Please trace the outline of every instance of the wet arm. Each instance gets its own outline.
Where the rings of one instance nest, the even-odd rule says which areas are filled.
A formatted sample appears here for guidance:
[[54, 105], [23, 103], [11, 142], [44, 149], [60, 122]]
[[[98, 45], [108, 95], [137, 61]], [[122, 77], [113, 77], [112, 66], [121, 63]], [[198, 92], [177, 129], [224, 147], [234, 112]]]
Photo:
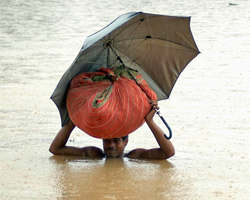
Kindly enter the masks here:
[[[150, 158], [151, 156], [157, 159], [166, 159], [171, 157], [175, 154], [175, 150], [170, 140], [168, 140], [164, 137], [164, 133], [160, 127], [151, 119], [147, 120], [146, 121], [146, 122], [153, 134], [160, 147], [160, 148], [151, 149], [146, 151], [145, 151], [144, 155], [145, 154]], [[142, 155], [143, 157], [143, 154]]]
[[69, 155], [78, 156], [97, 157], [101, 157], [103, 153], [102, 150], [96, 147], [86, 147], [80, 148], [76, 147], [66, 146], [66, 144], [72, 131], [74, 130], [75, 126], [72, 122], [71, 119], [66, 125], [62, 127], [56, 136], [51, 145], [49, 149], [49, 151], [55, 155]]
[[152, 132], [155, 138], [158, 143], [160, 148], [148, 149], [136, 149], [130, 152], [128, 155], [129, 158], [135, 158], [154, 159], [166, 159], [171, 157], [175, 154], [175, 150], [173, 145], [172, 145], [171, 141], [166, 139], [162, 130], [153, 120], [154, 114], [155, 114], [155, 110], [154, 108], [159, 109], [157, 101], [150, 101], [150, 103], [153, 108], [145, 118], [145, 120], [148, 126]]

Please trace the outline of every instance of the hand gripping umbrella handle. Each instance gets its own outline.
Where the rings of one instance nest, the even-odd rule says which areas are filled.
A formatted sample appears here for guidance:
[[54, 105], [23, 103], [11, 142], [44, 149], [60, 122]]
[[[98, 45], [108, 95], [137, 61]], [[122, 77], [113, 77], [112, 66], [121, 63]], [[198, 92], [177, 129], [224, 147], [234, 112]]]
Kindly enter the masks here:
[[160, 111], [158, 110], [156, 110], [156, 112], [159, 116], [167, 128], [169, 132], [169, 136], [168, 137], [165, 133], [164, 136], [167, 140], [170, 140], [172, 137], [172, 131], [170, 127], [166, 121], [165, 121], [164, 117], [160, 115]]

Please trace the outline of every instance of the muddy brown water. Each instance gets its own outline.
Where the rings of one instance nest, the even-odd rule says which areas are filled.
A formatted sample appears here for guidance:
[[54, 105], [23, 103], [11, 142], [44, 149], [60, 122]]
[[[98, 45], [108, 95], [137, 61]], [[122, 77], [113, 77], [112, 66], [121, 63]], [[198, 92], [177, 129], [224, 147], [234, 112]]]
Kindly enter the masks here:
[[[54, 0], [50, 1], [27, 0], [13, 1], [1, 0], [0, 5], [0, 93], [0, 199], [7, 199], [117, 199], [248, 199], [250, 195], [249, 187], [250, 179], [249, 133], [250, 109], [249, 101], [250, 87], [250, 43], [249, 12], [250, 2], [246, 0], [230, 2], [238, 5], [231, 5], [225, 0], [201, 1], [197, 0], [185, 1], [143, 1], [115, 0], [111, 2], [101, 1], [96, 2], [75, 0], [59, 2]], [[70, 65], [78, 53], [85, 38], [106, 25], [119, 15], [129, 11], [140, 11], [172, 15], [192, 16], [191, 27], [198, 46], [202, 53], [189, 64], [176, 83], [169, 100], [159, 102], [162, 114], [168, 122], [174, 132], [172, 140], [177, 153], [172, 159], [161, 161], [115, 159], [87, 160], [71, 157], [52, 156], [48, 151], [49, 145], [60, 128], [60, 118], [56, 107], [49, 98], [60, 78]], [[140, 147], [145, 148], [158, 147], [147, 126], [143, 126], [130, 135], [127, 151]], [[77, 129], [70, 136], [69, 145], [76, 146], [92, 145], [102, 147], [101, 140], [94, 139]], [[164, 129], [160, 119], [156, 115], [155, 120]]]

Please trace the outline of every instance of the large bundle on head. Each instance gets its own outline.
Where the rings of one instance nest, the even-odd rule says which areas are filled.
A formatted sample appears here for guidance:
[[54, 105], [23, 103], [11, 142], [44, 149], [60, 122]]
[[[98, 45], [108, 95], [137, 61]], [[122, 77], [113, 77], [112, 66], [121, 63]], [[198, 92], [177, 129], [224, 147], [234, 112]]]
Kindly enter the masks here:
[[157, 98], [153, 90], [150, 89], [142, 76], [135, 71], [130, 69], [130, 73], [136, 78], [140, 86], [140, 88], [128, 73], [127, 69], [123, 67], [118, 67], [112, 70], [106, 68], [102, 68], [98, 71], [91, 73], [89, 72], [80, 74], [72, 80], [68, 91], [66, 103], [70, 118], [76, 126], [91, 136], [104, 139], [122, 137], [131, 133], [141, 126], [144, 122], [145, 117], [151, 108], [148, 102], [148, 98], [156, 100]]

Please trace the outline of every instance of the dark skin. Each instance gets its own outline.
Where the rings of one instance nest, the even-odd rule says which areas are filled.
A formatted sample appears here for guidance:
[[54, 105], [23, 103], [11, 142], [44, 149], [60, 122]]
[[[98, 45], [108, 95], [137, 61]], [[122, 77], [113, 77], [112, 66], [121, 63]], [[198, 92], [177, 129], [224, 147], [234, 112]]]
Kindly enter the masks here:
[[[80, 156], [86, 158], [101, 158], [105, 157], [110, 158], [120, 158], [127, 157], [133, 159], [167, 159], [171, 157], [175, 154], [175, 150], [170, 140], [168, 140], [164, 137], [164, 133], [161, 129], [153, 120], [154, 115], [156, 109], [152, 109], [145, 118], [146, 123], [152, 132], [157, 142], [158, 142], [159, 148], [147, 149], [138, 148], [133, 150], [126, 154], [124, 154], [124, 150], [128, 142], [128, 138], [124, 140], [124, 142], [122, 138], [117, 138], [103, 139], [103, 150], [99, 148], [91, 146], [79, 148], [80, 147], [65, 146], [68, 140], [71, 133], [75, 127], [75, 126], [71, 120], [64, 126], [60, 130], [53, 141], [49, 149], [49, 151], [55, 155], [65, 155]], [[151, 100], [149, 102], [152, 107], [153, 108], [159, 109], [157, 101]]]

